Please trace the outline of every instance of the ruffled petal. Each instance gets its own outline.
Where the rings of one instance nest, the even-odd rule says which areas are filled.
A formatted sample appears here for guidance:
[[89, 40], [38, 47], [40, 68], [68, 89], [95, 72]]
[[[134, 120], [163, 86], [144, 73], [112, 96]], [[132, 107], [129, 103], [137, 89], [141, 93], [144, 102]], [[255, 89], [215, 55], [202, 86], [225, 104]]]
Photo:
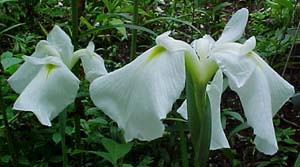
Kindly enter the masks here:
[[27, 86], [20, 95], [16, 101], [13, 108], [17, 110], [32, 111], [37, 117], [40, 122], [44, 125], [51, 126], [51, 120], [55, 117], [66, 107], [73, 102], [76, 96], [77, 92], [79, 88], [79, 81], [77, 78], [60, 59], [55, 57], [51, 57], [43, 58], [38, 61], [39, 58], [27, 57], [27, 59], [38, 64], [46, 63], [45, 60], [47, 60], [50, 64], [44, 64], [41, 68], [38, 73]]
[[249, 78], [255, 69], [256, 68], [256, 64], [252, 59], [250, 56], [245, 55], [241, 54], [241, 49], [243, 45], [235, 43], [227, 43], [222, 45], [221, 45], [213, 49], [213, 55], [210, 56], [211, 59], [215, 61], [226, 76], [228, 77], [229, 81], [237, 87], [242, 87]]
[[135, 138], [142, 140], [152, 140], [156, 138], [161, 137], [164, 131], [164, 127], [161, 119], [165, 118], [167, 113], [171, 111], [172, 105], [179, 96], [184, 87], [185, 81], [184, 57], [182, 52], [171, 52], [160, 46], [156, 46], [141, 55], [132, 62], [122, 68], [96, 79], [91, 83], [90, 90], [91, 98], [95, 105], [105, 113], [112, 119], [117, 122], [119, 127], [125, 131], [125, 140], [129, 141]]
[[72, 59], [74, 47], [73, 46], [70, 38], [59, 26], [55, 25], [51, 31], [49, 33], [47, 37], [47, 41], [53, 45], [57, 50], [60, 54], [61, 58], [63, 61], [69, 68], [70, 70], [72, 63]]
[[169, 31], [160, 35], [156, 38], [156, 42], [157, 44], [162, 46], [168, 50], [173, 52], [177, 51], [181, 51], [188, 52], [193, 56], [196, 56], [196, 53], [194, 49], [187, 43], [183, 41], [174, 39], [175, 38], [169, 37], [169, 36], [171, 32]]
[[220, 115], [221, 107], [220, 109], [221, 101], [221, 97], [223, 90], [223, 78], [222, 71], [218, 70], [213, 79], [213, 80], [210, 85], [208, 85], [207, 89], [207, 93], [210, 101], [211, 109], [212, 126], [212, 130], [210, 148], [212, 150], [214, 150], [222, 148], [230, 148], [229, 144], [226, 137], [222, 127], [221, 120], [221, 113]]
[[278, 110], [289, 100], [289, 98], [293, 96], [295, 92], [294, 87], [285, 80], [276, 72], [261, 58], [254, 52], [252, 53], [256, 60], [259, 66], [263, 72], [267, 80], [271, 95], [272, 108], [272, 112], [274, 116]]
[[[8, 82], [13, 89], [16, 93], [21, 93], [25, 88], [37, 74], [41, 67], [40, 65], [33, 65], [32, 63], [28, 62], [24, 62], [18, 69], [8, 80]], [[31, 56], [32, 57], [41, 58], [49, 56], [54, 56], [59, 57], [59, 54], [54, 47], [50, 45], [47, 41], [41, 40], [37, 45], [35, 51]]]
[[192, 42], [192, 44], [191, 44], [196, 51], [198, 55], [200, 58], [200, 60], [207, 59], [209, 56], [213, 47], [214, 47], [215, 42], [213, 38], [209, 35], [204, 35], [203, 37], [199, 39]]
[[254, 142], [258, 150], [266, 154], [272, 155], [277, 152], [278, 148], [272, 119], [272, 110], [271, 97], [272, 93], [271, 93], [268, 81], [264, 73], [261, 68], [256, 68], [246, 83], [242, 87], [238, 88], [230, 84], [231, 89], [233, 89], [239, 96], [247, 119], [247, 123], [254, 129], [254, 133], [256, 136]]
[[244, 32], [248, 19], [249, 12], [248, 9], [244, 8], [243, 8], [239, 10], [234, 14], [226, 25], [221, 36], [216, 43], [219, 44], [229, 42], [233, 42], [241, 38], [241, 37]]
[[108, 73], [104, 65], [104, 61], [101, 56], [100, 56], [94, 52], [94, 43], [92, 42], [91, 41], [86, 49], [82, 49], [74, 53], [75, 55], [80, 57], [81, 59], [85, 74], [86, 79], [91, 82], [98, 77], [99, 77]]

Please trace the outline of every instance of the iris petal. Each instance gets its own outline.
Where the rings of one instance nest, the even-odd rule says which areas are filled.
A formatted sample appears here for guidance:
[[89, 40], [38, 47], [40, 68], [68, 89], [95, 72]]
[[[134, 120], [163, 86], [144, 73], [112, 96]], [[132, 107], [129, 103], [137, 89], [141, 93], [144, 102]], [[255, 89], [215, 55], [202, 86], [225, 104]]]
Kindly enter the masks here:
[[73, 46], [70, 38], [59, 26], [55, 25], [54, 27], [49, 33], [47, 37], [47, 41], [53, 45], [57, 50], [60, 54], [61, 58], [63, 61], [67, 66], [67, 67], [71, 68], [72, 63], [72, 59], [74, 47]]
[[214, 78], [212, 82], [207, 88], [207, 93], [210, 101], [211, 109], [212, 126], [212, 130], [210, 148], [212, 150], [214, 150], [222, 148], [228, 148], [230, 147], [222, 127], [221, 120], [221, 113], [220, 115], [221, 107], [221, 97], [223, 90], [223, 78], [222, 71], [218, 70], [214, 77]]
[[[22, 92], [16, 101], [13, 108], [17, 110], [32, 111], [37, 117], [40, 122], [44, 125], [51, 126], [51, 120], [55, 117], [68, 105], [73, 102], [76, 96], [77, 92], [79, 88], [79, 81], [77, 78], [59, 58], [55, 57], [51, 57], [52, 60], [43, 58], [40, 62], [40, 64], [47, 63], [44, 61], [49, 61], [49, 64], [44, 64], [41, 68], [37, 74]], [[58, 62], [58, 64], [51, 64], [54, 62]], [[35, 59], [31, 62], [39, 61]]]
[[246, 83], [242, 87], [238, 88], [230, 84], [231, 89], [235, 91], [239, 96], [247, 119], [247, 123], [254, 129], [254, 134], [256, 135], [254, 143], [256, 144], [256, 148], [260, 151], [266, 154], [274, 154], [278, 149], [272, 118], [271, 94], [267, 79], [264, 74], [261, 68], [256, 68]]
[[81, 59], [85, 74], [86, 79], [91, 82], [98, 77], [99, 77], [108, 73], [104, 65], [104, 61], [101, 56], [95, 53], [94, 50], [94, 43], [92, 42], [91, 41], [86, 49], [82, 49], [75, 52], [74, 55], [79, 56]]
[[255, 69], [256, 68], [256, 64], [249, 56], [243, 55], [240, 52], [243, 45], [235, 43], [227, 43], [214, 48], [213, 53], [213, 54], [210, 58], [215, 61], [223, 72], [229, 79], [229, 81], [237, 87], [242, 87], [249, 78]]
[[[32, 63], [28, 62], [24, 62], [18, 69], [8, 80], [8, 82], [12, 88], [13, 88], [16, 93], [21, 93], [25, 88], [37, 74], [41, 67], [40, 65], [33, 65]], [[54, 56], [59, 57], [59, 55], [55, 48], [49, 44], [49, 42], [42, 40], [37, 45], [35, 51], [31, 56], [32, 57], [41, 58], [49, 56]]]
[[122, 68], [96, 79], [91, 83], [90, 90], [90, 94], [94, 104], [115, 121], [117, 122], [119, 127], [125, 131], [125, 140], [129, 141], [135, 138], [142, 140], [152, 140], [156, 138], [161, 137], [164, 131], [164, 127], [161, 120], [166, 117], [167, 113], [171, 111], [172, 105], [179, 96], [184, 87], [185, 81], [184, 57], [182, 51], [176, 52], [170, 52], [159, 45], [145, 52], [130, 63]]
[[253, 55], [262, 71], [263, 71], [264, 75], [267, 80], [271, 95], [272, 108], [272, 112], [274, 116], [278, 110], [287, 102], [290, 97], [292, 97], [295, 92], [294, 87], [285, 80], [267, 64], [260, 56], [253, 52], [252, 53]]
[[235, 13], [226, 25], [221, 36], [216, 43], [219, 44], [229, 42], [233, 42], [241, 38], [242, 35], [245, 29], [248, 19], [248, 13], [249, 15], [248, 9], [244, 8], [242, 8]]

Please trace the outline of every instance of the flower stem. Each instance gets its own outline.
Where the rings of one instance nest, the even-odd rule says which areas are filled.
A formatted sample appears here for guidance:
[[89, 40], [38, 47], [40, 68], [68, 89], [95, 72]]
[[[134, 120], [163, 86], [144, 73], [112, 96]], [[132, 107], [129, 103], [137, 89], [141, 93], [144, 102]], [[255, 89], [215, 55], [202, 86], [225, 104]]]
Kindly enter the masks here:
[[3, 117], [3, 121], [6, 133], [5, 132], [8, 145], [9, 151], [9, 152], [12, 157], [12, 166], [18, 166], [17, 154], [16, 153], [14, 147], [11, 131], [11, 129], [9, 125], [5, 109], [4, 108], [4, 104], [2, 96], [2, 90], [0, 90], [0, 105]]
[[68, 167], [68, 163], [67, 150], [65, 138], [65, 134], [66, 120], [66, 115], [67, 115], [66, 111], [64, 111], [60, 114], [59, 119], [60, 123], [60, 127], [61, 141], [62, 154], [63, 167]]
[[207, 84], [216, 72], [218, 68], [214, 61], [209, 60], [201, 61], [195, 56], [187, 54], [185, 55], [186, 73], [186, 89], [187, 103], [188, 121], [191, 134], [191, 137], [195, 154], [194, 159], [194, 167], [200, 167], [205, 166], [209, 155], [210, 142], [211, 138], [211, 114], [209, 100], [206, 91]]
[[[72, 41], [74, 45], [74, 49], [77, 50], [79, 46], [78, 45], [78, 40], [79, 31], [78, 33], [79, 21], [79, 15], [78, 11], [80, 3], [81, 1], [76, 0], [72, 0]], [[75, 100], [75, 113], [74, 117], [75, 131], [75, 149], [81, 149], [81, 144], [80, 125], [80, 118], [82, 110], [83, 109], [82, 104], [80, 98], [77, 97]], [[78, 62], [75, 67], [74, 72], [75, 74], [79, 75], [80, 80], [82, 77], [80, 73], [80, 66]], [[82, 154], [79, 154], [77, 158], [76, 166], [81, 166], [82, 158]]]
[[[130, 50], [130, 60], [132, 60], [136, 57], [136, 53], [137, 39], [137, 31], [136, 29], [132, 29], [131, 47]], [[133, 18], [132, 24], [135, 25], [137, 25], [138, 9], [138, 0], [134, 0]]]
[[188, 160], [187, 145], [186, 137], [184, 131], [184, 124], [183, 122], [179, 122], [177, 123], [179, 127], [180, 143], [180, 147], [182, 162], [182, 167], [188, 167], [189, 165]]

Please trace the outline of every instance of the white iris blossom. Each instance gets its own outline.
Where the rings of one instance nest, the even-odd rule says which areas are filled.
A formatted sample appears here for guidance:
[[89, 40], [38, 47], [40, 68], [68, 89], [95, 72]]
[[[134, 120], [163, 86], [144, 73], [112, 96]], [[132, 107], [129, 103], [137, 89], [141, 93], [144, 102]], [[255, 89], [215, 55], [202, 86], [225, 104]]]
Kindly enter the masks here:
[[[34, 53], [30, 56], [24, 56], [25, 62], [20, 67], [8, 80], [9, 83], [14, 90], [20, 95], [14, 104], [13, 109], [27, 111], [32, 111], [43, 125], [51, 126], [51, 120], [57, 116], [61, 111], [74, 101], [78, 90], [80, 81], [70, 70], [75, 64], [78, 61], [79, 57], [76, 53], [81, 53], [80, 56], [84, 61], [90, 63], [83, 63], [84, 69], [89, 69], [91, 72], [93, 67], [100, 71], [92, 77], [98, 77], [106, 72], [103, 61], [97, 62], [97, 58], [94, 62], [88, 60], [91, 54], [95, 54], [92, 49], [87, 48], [77, 51], [74, 55], [73, 50], [74, 48], [68, 35], [58, 26], [55, 26], [49, 33], [46, 40], [40, 41], [37, 45]], [[97, 63], [97, 67], [93, 66]]]
[[[185, 84], [185, 56], [192, 56], [193, 60], [202, 62], [198, 64], [204, 64], [208, 61], [213, 61], [219, 68], [212, 81], [207, 88], [207, 92], [210, 100], [212, 119], [212, 129], [210, 149], [228, 148], [229, 145], [221, 125], [220, 110], [221, 96], [223, 89], [223, 73], [227, 76], [230, 88], [236, 92], [239, 96], [244, 109], [247, 122], [254, 130], [255, 138], [254, 142], [258, 150], [266, 154], [274, 154], [278, 149], [272, 119], [273, 116], [280, 108], [294, 93], [294, 88], [274, 71], [265, 61], [252, 51], [255, 47], [255, 38], [252, 37], [243, 44], [234, 42], [241, 37], [245, 29], [248, 17], [248, 10], [244, 8], [235, 13], [226, 25], [221, 37], [216, 41], [208, 35], [195, 41], [190, 45], [182, 41], [174, 39], [168, 36], [169, 32], [162, 34], [156, 38], [157, 45], [142, 54], [132, 62], [122, 68], [94, 80], [90, 87], [90, 94], [94, 104], [113, 119], [124, 132], [126, 141], [129, 141], [135, 138], [142, 140], [151, 140], [162, 136], [164, 129], [161, 119], [165, 118], [167, 113], [171, 111], [172, 105], [179, 96], [183, 89]], [[186, 103], [177, 110], [183, 117], [187, 118]]]

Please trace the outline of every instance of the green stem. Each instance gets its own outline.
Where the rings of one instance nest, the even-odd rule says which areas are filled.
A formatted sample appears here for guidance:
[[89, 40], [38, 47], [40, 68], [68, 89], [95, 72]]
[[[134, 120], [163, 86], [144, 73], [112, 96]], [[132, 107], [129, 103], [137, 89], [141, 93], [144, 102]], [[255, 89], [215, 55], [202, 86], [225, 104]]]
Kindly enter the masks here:
[[186, 137], [184, 131], [184, 123], [180, 122], [178, 122], [179, 127], [180, 143], [180, 148], [182, 160], [182, 167], [188, 167], [189, 165], [188, 160], [187, 145]]
[[[78, 41], [79, 31], [78, 33], [79, 25], [79, 13], [78, 15], [79, 4], [77, 4], [81, 1], [76, 0], [72, 0], [72, 41], [74, 45], [74, 49], [77, 50], [79, 46], [78, 45]], [[75, 100], [75, 113], [74, 117], [75, 131], [75, 148], [77, 149], [81, 149], [81, 144], [80, 125], [80, 118], [82, 110], [83, 109], [82, 104], [80, 98], [77, 97]], [[79, 75], [79, 78], [82, 78], [80, 72], [80, 66], [78, 62], [75, 67], [74, 72], [75, 74]], [[77, 163], [76, 166], [81, 166], [82, 158], [82, 154], [79, 154], [77, 159]]]
[[[11, 130], [8, 123], [7, 118], [7, 116], [5, 111], [2, 106], [1, 109], [3, 117], [3, 120], [5, 128], [6, 134], [6, 138], [8, 145], [8, 149], [10, 154], [12, 158], [12, 166], [18, 166], [18, 162], [14, 147], [13, 141], [12, 138]], [[1, 104], [0, 105], [3, 106], [1, 101]], [[2, 99], [1, 100], [2, 102]]]
[[211, 136], [211, 114], [209, 101], [208, 97], [206, 93], [206, 86], [217, 70], [218, 66], [213, 61], [209, 60], [199, 61], [198, 57], [186, 54], [185, 58], [186, 70], [186, 91], [187, 101], [188, 119], [191, 136], [192, 141], [195, 154], [194, 161], [194, 167], [205, 167], [209, 155], [209, 151]]
[[66, 120], [66, 113], [67, 115], [66, 111], [64, 111], [59, 115], [60, 127], [61, 141], [62, 155], [63, 167], [68, 167], [68, 163], [67, 150], [65, 138], [65, 134]]
[[[132, 60], [136, 57], [136, 53], [137, 39], [137, 30], [135, 29], [133, 29], [132, 32], [131, 44], [130, 53], [130, 60]], [[133, 20], [132, 24], [135, 25], [137, 25], [138, 9], [138, 0], [134, 0], [134, 5], [133, 16]]]
[[3, 116], [3, 121], [6, 131], [6, 137], [7, 141], [10, 154], [12, 157], [12, 166], [18, 166], [18, 164], [17, 155], [15, 151], [13, 142], [12, 138], [11, 129], [9, 125], [7, 117], [6, 112], [3, 106], [4, 106], [4, 104], [1, 91], [3, 90], [0, 90], [0, 105]]
[[72, 8], [71, 6], [72, 10], [72, 41], [74, 45], [74, 49], [77, 50], [78, 48], [78, 17], [79, 19], [78, 14], [78, 7], [77, 0], [72, 0]]

